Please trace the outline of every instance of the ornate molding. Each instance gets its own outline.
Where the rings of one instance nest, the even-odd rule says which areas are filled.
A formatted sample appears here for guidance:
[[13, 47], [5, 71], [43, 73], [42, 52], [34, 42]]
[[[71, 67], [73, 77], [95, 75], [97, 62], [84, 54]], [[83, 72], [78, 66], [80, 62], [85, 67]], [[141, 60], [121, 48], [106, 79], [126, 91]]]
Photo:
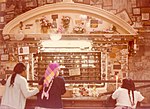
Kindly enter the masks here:
[[6, 25], [3, 30], [3, 34], [9, 34], [12, 29], [17, 26], [20, 22], [21, 21], [23, 22], [29, 19], [45, 13], [45, 14], [48, 13], [69, 13], [67, 12], [76, 13], [85, 14], [91, 16], [102, 19], [106, 21], [111, 23], [117, 27], [122, 34], [130, 34], [135, 35], [137, 34], [135, 30], [127, 23], [123, 20], [115, 15], [105, 10], [95, 7], [88, 5], [78, 3], [60, 2], [61, 3], [49, 4], [45, 5], [31, 10], [20, 15], [15, 18]]

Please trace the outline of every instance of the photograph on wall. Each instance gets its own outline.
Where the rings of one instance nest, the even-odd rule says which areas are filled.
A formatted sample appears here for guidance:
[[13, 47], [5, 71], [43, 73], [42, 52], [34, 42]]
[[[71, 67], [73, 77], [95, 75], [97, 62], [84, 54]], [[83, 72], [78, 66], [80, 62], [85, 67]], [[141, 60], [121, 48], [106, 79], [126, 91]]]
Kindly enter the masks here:
[[9, 55], [7, 54], [1, 54], [0, 57], [1, 57], [1, 61], [8, 61], [9, 59]]
[[28, 46], [26, 47], [18, 47], [18, 54], [21, 55], [25, 55], [29, 54], [29, 47]]
[[133, 15], [140, 15], [141, 13], [141, 12], [140, 8], [136, 8], [138, 7], [132, 9], [133, 13]]
[[149, 20], [150, 18], [150, 13], [142, 13], [142, 20]]
[[91, 20], [90, 23], [90, 27], [93, 28], [97, 28], [98, 26], [98, 20]]

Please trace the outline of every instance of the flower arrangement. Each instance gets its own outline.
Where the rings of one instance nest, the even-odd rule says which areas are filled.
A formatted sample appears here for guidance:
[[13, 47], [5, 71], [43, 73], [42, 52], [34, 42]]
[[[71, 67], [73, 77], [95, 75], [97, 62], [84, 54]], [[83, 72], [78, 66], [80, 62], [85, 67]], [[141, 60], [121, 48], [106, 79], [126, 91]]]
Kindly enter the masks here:
[[40, 19], [41, 31], [43, 33], [48, 33], [48, 29], [50, 29], [52, 25], [51, 24], [48, 19], [44, 16]]
[[40, 19], [41, 28], [42, 27], [46, 27], [50, 28], [51, 26], [51, 24], [48, 19], [44, 16]]
[[78, 26], [77, 26], [73, 28], [73, 32], [77, 34], [81, 34], [86, 32], [85, 28]]

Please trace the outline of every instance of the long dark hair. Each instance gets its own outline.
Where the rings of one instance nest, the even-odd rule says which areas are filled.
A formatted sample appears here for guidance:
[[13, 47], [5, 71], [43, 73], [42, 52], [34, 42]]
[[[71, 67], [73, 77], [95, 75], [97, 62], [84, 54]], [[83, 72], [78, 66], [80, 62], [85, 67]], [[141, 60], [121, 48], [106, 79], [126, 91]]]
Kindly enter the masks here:
[[[134, 92], [136, 89], [135, 90], [135, 85], [133, 81], [134, 80], [127, 78], [129, 79], [123, 79], [122, 88], [124, 88], [128, 90], [128, 95], [130, 99], [131, 105], [134, 105]], [[133, 101], [131, 101], [130, 92], [131, 91], [132, 91], [132, 95]]]
[[26, 66], [22, 63], [17, 63], [14, 68], [13, 71], [14, 72], [11, 77], [10, 84], [10, 86], [14, 86], [14, 82], [15, 80], [16, 74], [20, 74], [24, 71], [26, 70]]

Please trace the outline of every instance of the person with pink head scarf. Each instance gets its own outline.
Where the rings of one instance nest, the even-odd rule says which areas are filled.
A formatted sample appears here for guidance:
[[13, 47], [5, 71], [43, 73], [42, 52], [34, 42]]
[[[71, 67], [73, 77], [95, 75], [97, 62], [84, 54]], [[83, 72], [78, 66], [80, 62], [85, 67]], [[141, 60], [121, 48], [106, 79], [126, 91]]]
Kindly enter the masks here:
[[44, 76], [39, 83], [41, 86], [41, 84], [43, 85], [43, 89], [37, 94], [37, 99], [36, 108], [34, 109], [62, 109], [63, 107], [62, 101], [61, 99], [61, 95], [63, 95], [66, 91], [64, 78], [60, 76], [59, 75], [59, 71], [60, 67], [58, 63], [50, 63], [47, 68], [45, 72]]

